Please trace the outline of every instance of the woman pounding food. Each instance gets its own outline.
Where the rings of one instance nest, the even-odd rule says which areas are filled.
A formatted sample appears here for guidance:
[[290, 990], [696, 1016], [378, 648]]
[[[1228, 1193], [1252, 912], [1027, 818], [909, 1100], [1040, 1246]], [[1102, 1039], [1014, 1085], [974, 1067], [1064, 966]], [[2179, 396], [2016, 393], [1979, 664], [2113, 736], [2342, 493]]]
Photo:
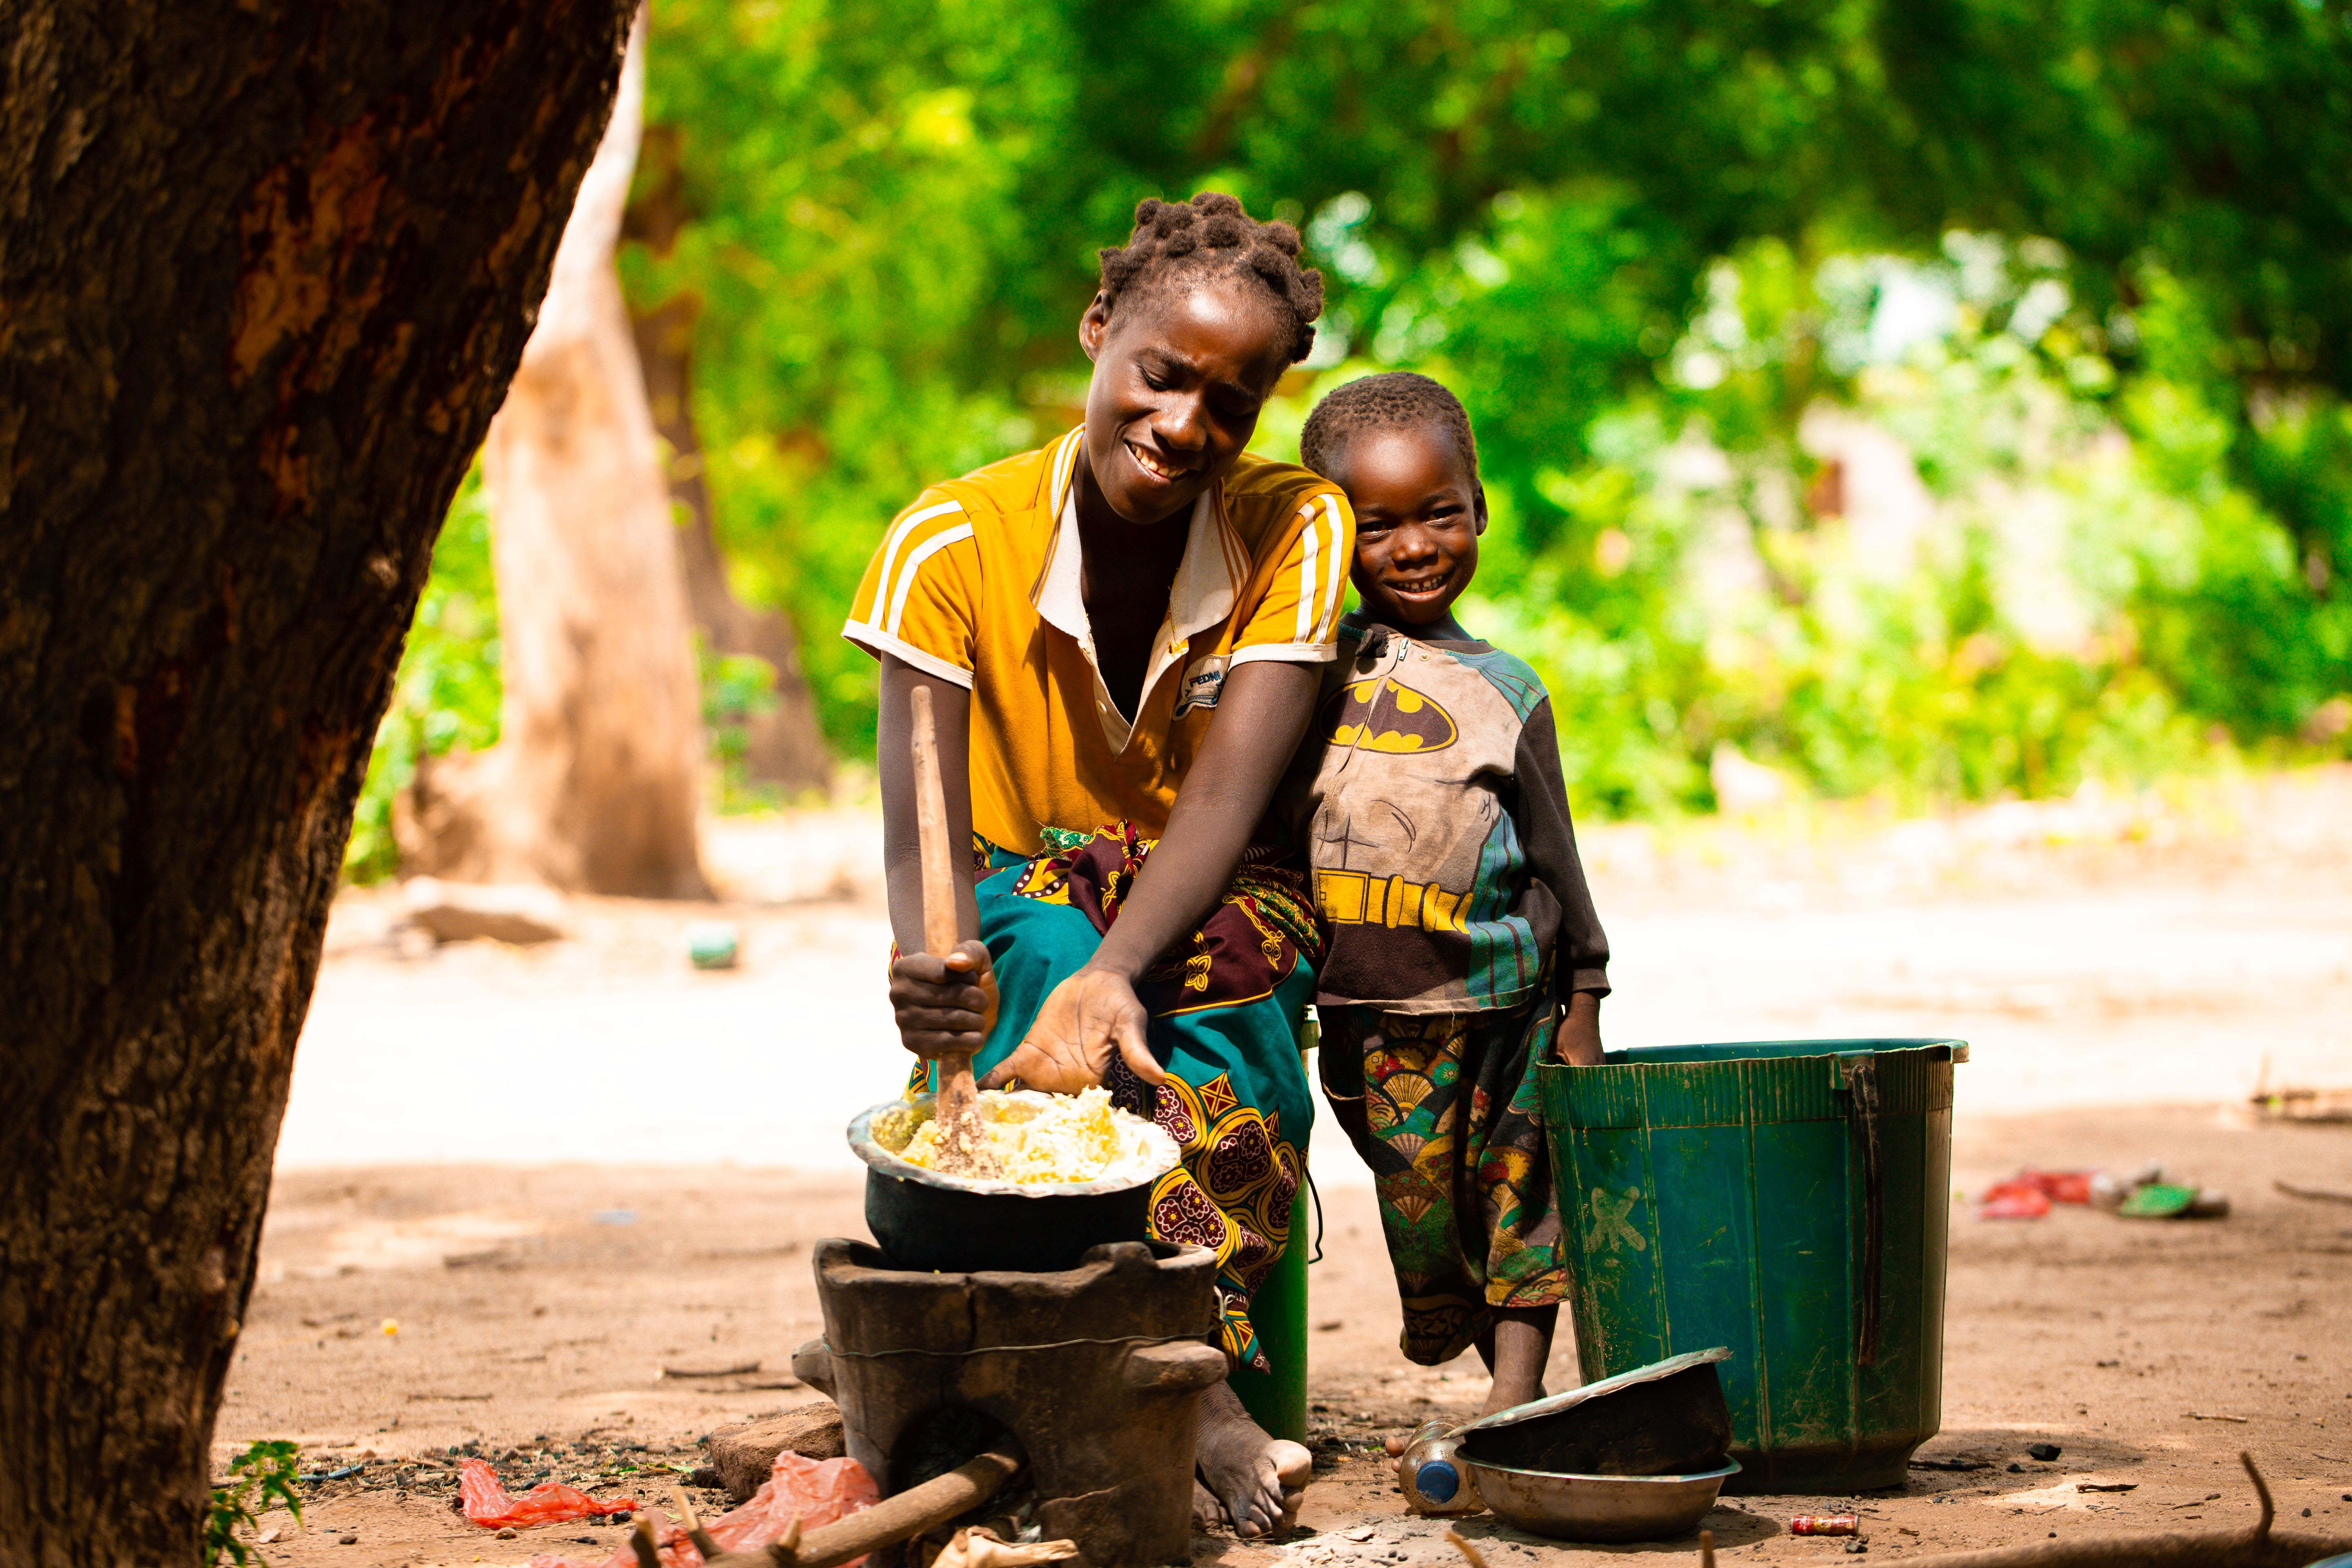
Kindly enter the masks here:
[[[1305, 877], [1255, 831], [1305, 729], [1335, 637], [1352, 553], [1353, 521], [1339, 489], [1307, 470], [1245, 455], [1261, 407], [1285, 370], [1307, 353], [1323, 292], [1289, 225], [1254, 222], [1232, 196], [1209, 193], [1186, 203], [1142, 202], [1129, 246], [1102, 251], [1099, 286], [1078, 327], [1092, 369], [1083, 426], [1044, 447], [927, 489], [894, 521], [867, 571], [844, 634], [881, 659], [879, 753], [895, 958], [890, 994], [919, 1089], [931, 1087], [936, 1058], [971, 1053], [982, 1088], [1108, 1091], [1112, 1104], [1158, 1121], [1182, 1153], [1150, 1193], [1151, 1234], [1217, 1251], [1222, 1345], [1234, 1364], [1265, 1364], [1249, 1317], [1250, 1296], [1285, 1248], [1313, 1110], [1298, 1037], [1321, 952]], [[1246, 1537], [1290, 1525], [1312, 1466], [1305, 1447], [1269, 1437], [1223, 1383], [1201, 1401], [1196, 1510]], [[930, 689], [951, 836], [973, 851], [957, 876], [960, 943], [947, 958], [926, 954], [910, 736], [915, 691]]]

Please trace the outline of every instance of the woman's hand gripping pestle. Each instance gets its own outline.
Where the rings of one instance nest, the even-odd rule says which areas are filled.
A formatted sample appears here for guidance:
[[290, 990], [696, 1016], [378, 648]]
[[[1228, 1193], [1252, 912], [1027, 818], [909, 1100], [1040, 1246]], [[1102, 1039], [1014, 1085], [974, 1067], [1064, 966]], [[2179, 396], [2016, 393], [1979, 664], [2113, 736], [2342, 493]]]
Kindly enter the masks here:
[[[956, 881], [931, 692], [919, 685], [911, 691], [912, 737], [926, 950], [942, 959], [955, 952], [959, 942]], [[940, 1131], [940, 1168], [950, 1171], [970, 1169], [982, 1133], [970, 1053], [949, 1053], [940, 1058], [936, 1115]]]

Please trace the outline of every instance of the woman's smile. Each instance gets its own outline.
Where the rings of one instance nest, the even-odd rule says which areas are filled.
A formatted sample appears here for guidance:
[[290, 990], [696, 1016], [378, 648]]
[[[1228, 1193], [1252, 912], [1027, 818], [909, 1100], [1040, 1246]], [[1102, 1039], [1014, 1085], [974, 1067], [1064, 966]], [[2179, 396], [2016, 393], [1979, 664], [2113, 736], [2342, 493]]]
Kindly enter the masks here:
[[1138, 442], [1129, 440], [1125, 443], [1127, 450], [1148, 481], [1157, 486], [1171, 486], [1189, 476], [1192, 470], [1190, 466], [1181, 467], [1173, 466]]

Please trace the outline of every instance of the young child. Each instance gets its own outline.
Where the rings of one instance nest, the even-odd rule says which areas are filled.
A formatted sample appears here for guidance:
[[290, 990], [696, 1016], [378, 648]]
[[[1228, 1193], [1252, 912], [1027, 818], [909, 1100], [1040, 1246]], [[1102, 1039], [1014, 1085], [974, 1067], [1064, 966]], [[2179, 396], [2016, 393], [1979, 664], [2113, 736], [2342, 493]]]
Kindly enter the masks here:
[[1386, 1238], [1403, 1303], [1402, 1352], [1418, 1364], [1440, 1364], [1475, 1343], [1494, 1378], [1483, 1415], [1538, 1397], [1565, 1279], [1560, 1221], [1529, 1068], [1551, 1050], [1580, 1065], [1599, 1060], [1598, 1000], [1607, 993], [1607, 949], [1573, 843], [1549, 694], [1528, 664], [1470, 636], [1450, 612], [1473, 578], [1487, 513], [1469, 422], [1456, 397], [1427, 376], [1390, 373], [1337, 388], [1314, 409], [1302, 434], [1303, 464], [1344, 488], [1358, 521], [1352, 578], [1361, 606], [1339, 623], [1339, 660], [1328, 667], [1316, 719], [1281, 800], [1307, 857], [1330, 950], [1318, 983], [1323, 1090], [1375, 1177]]

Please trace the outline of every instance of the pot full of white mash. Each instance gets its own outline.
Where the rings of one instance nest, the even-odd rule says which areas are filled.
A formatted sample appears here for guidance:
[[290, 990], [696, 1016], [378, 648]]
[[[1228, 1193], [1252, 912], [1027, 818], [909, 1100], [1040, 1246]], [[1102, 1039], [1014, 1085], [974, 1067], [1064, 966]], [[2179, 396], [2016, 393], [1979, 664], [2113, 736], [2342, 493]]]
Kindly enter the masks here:
[[937, 1169], [934, 1096], [876, 1105], [856, 1118], [847, 1129], [849, 1144], [868, 1167], [865, 1217], [879, 1247], [902, 1268], [952, 1272], [992, 1271], [1050, 1272], [1075, 1268], [1087, 1248], [1108, 1242], [1146, 1240], [1152, 1186], [1180, 1160], [1174, 1141], [1155, 1124], [1111, 1107], [1107, 1091], [1096, 1088], [1076, 1096], [1049, 1095], [1032, 1090], [983, 1091], [981, 1098], [982, 1137], [974, 1171], [951, 1173]]

